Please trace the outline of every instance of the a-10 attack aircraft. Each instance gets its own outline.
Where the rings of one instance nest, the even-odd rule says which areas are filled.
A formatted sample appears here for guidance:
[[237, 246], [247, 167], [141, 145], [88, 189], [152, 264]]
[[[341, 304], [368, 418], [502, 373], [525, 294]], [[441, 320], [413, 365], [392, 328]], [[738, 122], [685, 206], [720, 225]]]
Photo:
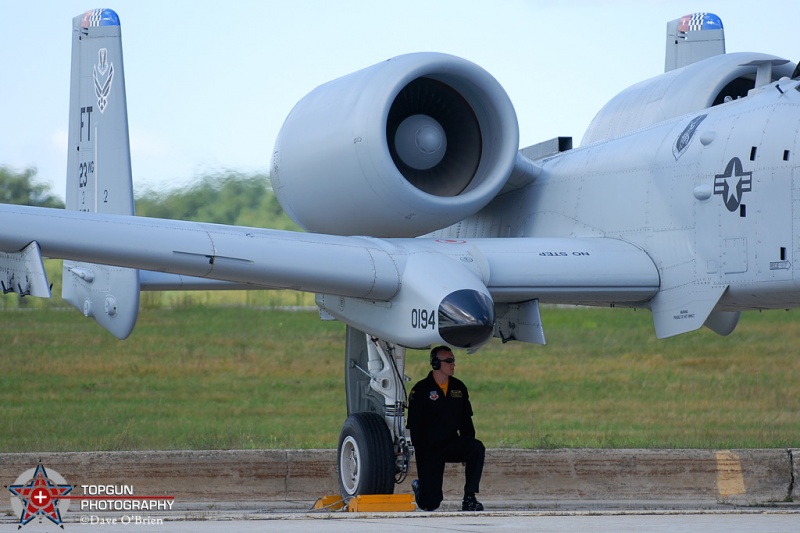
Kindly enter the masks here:
[[287, 117], [272, 153], [272, 186], [284, 209], [307, 233], [135, 217], [119, 17], [111, 10], [92, 10], [73, 19], [66, 210], [0, 205], [0, 282], [5, 292], [50, 297], [41, 256], [65, 259], [62, 297], [119, 338], [126, 338], [135, 326], [140, 290], [282, 288], [313, 292], [322, 317], [346, 323], [345, 375], [348, 414], [338, 442], [339, 485], [343, 495], [393, 492], [395, 477], [408, 469], [411, 444], [404, 430], [404, 369], [406, 350], [440, 344], [475, 350], [493, 338], [544, 344], [540, 303], [647, 308], [652, 312], [656, 335], [662, 338], [706, 327], [724, 336], [735, 329], [742, 309], [789, 309], [800, 305], [800, 193], [800, 86], [793, 62], [761, 53], [725, 53], [723, 26], [718, 16], [701, 12], [668, 22], [665, 73], [624, 90], [599, 111], [576, 149], [569, 138], [559, 138], [520, 150], [517, 117], [507, 94], [491, 75], [465, 59], [436, 53], [416, 53], [393, 58], [320, 86], [301, 100]]

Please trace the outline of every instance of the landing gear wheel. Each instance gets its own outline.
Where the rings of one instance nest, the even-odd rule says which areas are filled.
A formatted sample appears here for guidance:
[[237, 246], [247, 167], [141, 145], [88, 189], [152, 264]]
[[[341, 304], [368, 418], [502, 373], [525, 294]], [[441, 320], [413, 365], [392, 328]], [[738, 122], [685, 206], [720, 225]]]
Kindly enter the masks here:
[[350, 498], [360, 494], [392, 494], [394, 489], [395, 460], [391, 436], [384, 419], [375, 413], [361, 412], [352, 414], [346, 419], [340, 434], [337, 451], [337, 469], [340, 492], [344, 498]]

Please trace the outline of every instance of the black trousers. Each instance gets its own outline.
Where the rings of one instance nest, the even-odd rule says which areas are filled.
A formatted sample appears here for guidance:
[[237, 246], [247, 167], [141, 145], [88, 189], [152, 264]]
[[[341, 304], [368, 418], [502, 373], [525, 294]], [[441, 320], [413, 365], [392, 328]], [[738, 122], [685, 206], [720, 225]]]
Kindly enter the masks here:
[[417, 505], [421, 508], [427, 510], [433, 510], [439, 507], [443, 499], [442, 487], [445, 463], [466, 463], [464, 493], [478, 493], [484, 464], [485, 448], [481, 441], [473, 438], [460, 437], [451, 441], [446, 445], [434, 450], [416, 448], [415, 452], [419, 482], [419, 490], [417, 496]]

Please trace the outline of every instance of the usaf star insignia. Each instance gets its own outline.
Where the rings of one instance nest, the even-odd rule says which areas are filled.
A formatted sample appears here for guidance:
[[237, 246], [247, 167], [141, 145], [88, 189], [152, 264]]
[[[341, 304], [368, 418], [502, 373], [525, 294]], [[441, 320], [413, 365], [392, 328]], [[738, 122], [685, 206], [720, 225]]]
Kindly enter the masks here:
[[741, 204], [743, 193], [752, 191], [752, 171], [748, 172], [744, 172], [742, 164], [738, 157], [734, 157], [727, 165], [725, 171], [721, 174], [715, 175], [714, 186], [714, 194], [722, 195], [724, 204], [729, 211], [733, 212], [737, 210]]

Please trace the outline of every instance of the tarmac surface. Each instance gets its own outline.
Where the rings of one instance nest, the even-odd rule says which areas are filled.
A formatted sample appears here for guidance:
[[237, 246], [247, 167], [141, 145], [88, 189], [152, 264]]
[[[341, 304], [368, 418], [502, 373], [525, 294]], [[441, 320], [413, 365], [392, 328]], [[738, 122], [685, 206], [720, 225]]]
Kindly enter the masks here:
[[[72, 488], [69, 508], [62, 513], [65, 529], [116, 531], [215, 531], [222, 527], [227, 531], [373, 531], [387, 527], [405, 531], [447, 530], [453, 531], [700, 531], [704, 533], [748, 531], [800, 531], [800, 470], [794, 449], [738, 450], [528, 450], [488, 449], [480, 498], [488, 511], [479, 514], [460, 512], [463, 465], [448, 465], [445, 481], [445, 502], [437, 512], [376, 513], [312, 510], [317, 498], [338, 493], [334, 450], [161, 451], [143, 452], [81, 452], [25, 454], [0, 454], [0, 477], [6, 489], [42, 465], [51, 477], [60, 475]], [[21, 519], [11, 506], [13, 494], [0, 499], [0, 532], [18, 530]], [[30, 531], [54, 531], [57, 527], [45, 518], [36, 518], [22, 527]], [[409, 494], [414, 469], [394, 492]], [[151, 508], [131, 509], [133, 499], [151, 501]], [[106, 501], [104, 494], [118, 496]]]
[[[691, 510], [623, 510], [489, 511], [481, 513], [443, 512], [377, 513], [278, 513], [257, 511], [219, 512], [210, 513], [205, 519], [187, 517], [147, 515], [102, 516], [70, 514], [65, 520], [63, 530], [131, 532], [149, 531], [198, 533], [223, 531], [235, 533], [256, 532], [313, 532], [372, 533], [379, 530], [404, 531], [489, 532], [577, 532], [608, 533], [673, 531], [712, 533], [743, 533], [747, 532], [796, 533], [800, 527], [800, 509], [765, 509]], [[54, 531], [59, 529], [47, 520], [30, 522], [21, 529], [28, 531]], [[19, 524], [4, 520], [0, 524], [0, 533], [20, 530]]]

